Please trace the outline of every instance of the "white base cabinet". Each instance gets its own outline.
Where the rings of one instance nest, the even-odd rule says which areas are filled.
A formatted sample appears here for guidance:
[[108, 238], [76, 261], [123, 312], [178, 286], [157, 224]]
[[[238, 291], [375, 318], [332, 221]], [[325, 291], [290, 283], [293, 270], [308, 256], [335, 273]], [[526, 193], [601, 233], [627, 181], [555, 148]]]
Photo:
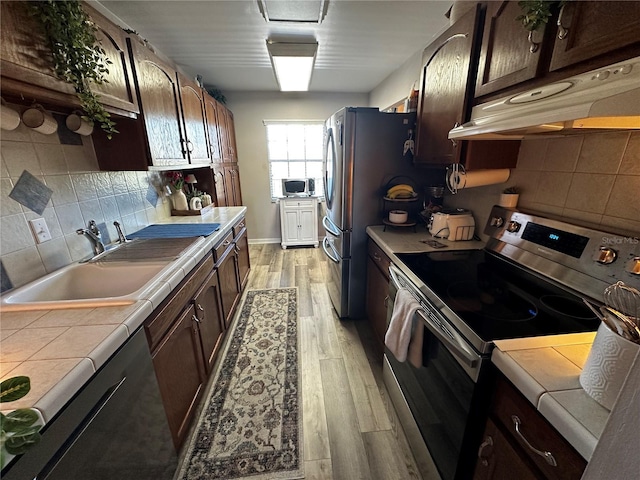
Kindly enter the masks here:
[[317, 248], [319, 244], [318, 237], [318, 199], [313, 197], [305, 198], [295, 197], [293, 198], [285, 198], [279, 199], [280, 209], [281, 231], [281, 245], [283, 249], [293, 245], [312, 245]]

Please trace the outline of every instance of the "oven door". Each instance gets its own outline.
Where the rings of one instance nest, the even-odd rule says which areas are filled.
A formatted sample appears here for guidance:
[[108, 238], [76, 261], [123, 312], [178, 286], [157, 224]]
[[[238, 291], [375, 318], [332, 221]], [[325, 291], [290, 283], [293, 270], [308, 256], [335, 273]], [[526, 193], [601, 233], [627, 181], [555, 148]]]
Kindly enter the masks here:
[[489, 395], [483, 391], [485, 373], [489, 359], [478, 354], [428, 301], [403, 273], [391, 265], [390, 300], [388, 304], [388, 321], [393, 310], [393, 302], [399, 288], [407, 288], [424, 307], [416, 312], [417, 320], [424, 323], [422, 367], [416, 368], [408, 362], [399, 362], [388, 349], [385, 353], [384, 374], [385, 383], [424, 478], [440, 478], [449, 480], [469, 477], [475, 463], [474, 459], [473, 442], [481, 434]]

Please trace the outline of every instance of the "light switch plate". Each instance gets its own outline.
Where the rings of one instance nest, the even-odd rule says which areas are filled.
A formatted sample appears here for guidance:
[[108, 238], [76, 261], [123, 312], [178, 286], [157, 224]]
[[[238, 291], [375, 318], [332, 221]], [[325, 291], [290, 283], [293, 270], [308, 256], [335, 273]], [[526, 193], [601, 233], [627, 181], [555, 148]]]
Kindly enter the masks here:
[[29, 222], [33, 233], [37, 243], [41, 243], [52, 239], [51, 235], [45, 220], [42, 218], [37, 219], [31, 220]]

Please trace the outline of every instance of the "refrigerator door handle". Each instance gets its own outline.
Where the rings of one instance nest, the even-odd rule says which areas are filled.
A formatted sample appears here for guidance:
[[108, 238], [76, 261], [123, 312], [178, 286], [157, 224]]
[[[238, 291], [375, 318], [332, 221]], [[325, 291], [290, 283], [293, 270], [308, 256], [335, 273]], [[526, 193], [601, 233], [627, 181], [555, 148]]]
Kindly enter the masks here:
[[[322, 247], [327, 257], [335, 263], [339, 263], [340, 261], [339, 257], [335, 249], [330, 243], [327, 237], [325, 236], [322, 243]], [[329, 249], [333, 251], [329, 253]], [[331, 254], [335, 252], [335, 256]]]
[[322, 222], [323, 225], [326, 231], [332, 235], [336, 237], [340, 237], [341, 236], [341, 232], [331, 221], [327, 216], [324, 216]]

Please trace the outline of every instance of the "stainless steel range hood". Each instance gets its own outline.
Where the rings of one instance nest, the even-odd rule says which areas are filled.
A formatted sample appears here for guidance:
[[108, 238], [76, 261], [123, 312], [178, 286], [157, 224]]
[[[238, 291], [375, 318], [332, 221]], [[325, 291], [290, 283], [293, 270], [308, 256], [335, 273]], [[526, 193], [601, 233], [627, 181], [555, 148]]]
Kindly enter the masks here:
[[565, 79], [565, 80], [482, 104], [473, 107], [470, 121], [449, 131], [449, 139], [491, 140], [502, 139], [508, 140], [546, 136], [558, 136], [595, 131], [626, 129], [640, 129], [640, 56], [627, 61]]

